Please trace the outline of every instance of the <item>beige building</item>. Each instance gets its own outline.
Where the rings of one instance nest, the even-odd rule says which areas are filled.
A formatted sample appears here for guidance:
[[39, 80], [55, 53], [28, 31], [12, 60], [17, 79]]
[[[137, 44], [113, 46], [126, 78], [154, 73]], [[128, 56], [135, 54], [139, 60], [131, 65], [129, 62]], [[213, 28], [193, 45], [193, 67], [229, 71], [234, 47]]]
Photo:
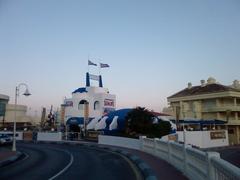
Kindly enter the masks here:
[[168, 101], [172, 109], [174, 116], [178, 115], [180, 119], [184, 119], [189, 118], [194, 119], [211, 120], [215, 119], [218, 120], [222, 120], [226, 122], [226, 126], [218, 127], [219, 128], [227, 128], [229, 135], [229, 144], [240, 144], [240, 86], [239, 81], [235, 80], [231, 86], [226, 86], [219, 83], [213, 78], [209, 78], [205, 84], [205, 80], [201, 80], [201, 84], [197, 86], [193, 86], [189, 82], [187, 88], [184, 89], [169, 97], [168, 96]]
[[[0, 127], [3, 128], [12, 128], [13, 126], [15, 110], [15, 105], [13, 104], [8, 104], [9, 98], [9, 96], [4, 95], [0, 94]], [[40, 122], [40, 118], [38, 117], [28, 116], [27, 113], [27, 106], [23, 105], [17, 105], [16, 108], [16, 118], [17, 128], [20, 127], [34, 126]]]

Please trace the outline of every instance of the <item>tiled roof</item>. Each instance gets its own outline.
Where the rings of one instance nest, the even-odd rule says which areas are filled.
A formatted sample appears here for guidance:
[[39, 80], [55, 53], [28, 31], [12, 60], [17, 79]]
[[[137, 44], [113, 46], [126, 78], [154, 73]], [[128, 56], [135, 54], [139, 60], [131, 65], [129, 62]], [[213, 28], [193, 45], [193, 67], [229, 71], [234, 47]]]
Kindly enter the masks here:
[[207, 84], [204, 86], [194, 86], [190, 88], [186, 88], [167, 98], [174, 98], [188, 96], [198, 95], [205, 94], [217, 93], [222, 92], [231, 91], [240, 92], [240, 91], [234, 88], [227, 86], [215, 83], [213, 84]]

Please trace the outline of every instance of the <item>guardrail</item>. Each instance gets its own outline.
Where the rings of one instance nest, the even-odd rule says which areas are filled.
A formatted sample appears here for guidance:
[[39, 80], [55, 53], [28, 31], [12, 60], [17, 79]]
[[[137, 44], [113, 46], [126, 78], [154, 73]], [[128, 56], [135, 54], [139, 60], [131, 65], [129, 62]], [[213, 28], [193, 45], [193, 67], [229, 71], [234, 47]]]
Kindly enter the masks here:
[[220, 158], [220, 154], [216, 152], [204, 152], [197, 149], [193, 148], [189, 145], [180, 144], [172, 141], [166, 141], [159, 139], [152, 139], [141, 136], [140, 139], [140, 143], [141, 150], [148, 153], [158, 157], [166, 161], [171, 164], [182, 172], [190, 179], [207, 180], [205, 179], [212, 180], [217, 180], [221, 179], [225, 180], [229, 179], [234, 180], [240, 180], [240, 168], [237, 167]]
[[235, 166], [219, 158], [217, 158], [215, 157], [211, 159], [213, 177], [216, 179], [240, 179], [240, 169]]

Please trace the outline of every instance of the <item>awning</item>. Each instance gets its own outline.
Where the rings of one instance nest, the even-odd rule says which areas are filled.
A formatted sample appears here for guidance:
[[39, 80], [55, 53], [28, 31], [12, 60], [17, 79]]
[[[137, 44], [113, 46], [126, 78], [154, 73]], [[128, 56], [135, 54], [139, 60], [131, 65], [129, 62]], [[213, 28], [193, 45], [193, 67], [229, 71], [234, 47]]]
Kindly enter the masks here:
[[[213, 124], [218, 125], [222, 125], [228, 123], [225, 121], [215, 119], [213, 120], [179, 120], [179, 123], [182, 124], [193, 124], [208, 125], [213, 125], [211, 124], [215, 125]], [[176, 121], [174, 120], [170, 120], [174, 123], [176, 123]]]
[[68, 119], [66, 123], [68, 125], [79, 125], [79, 124], [83, 125], [84, 123], [84, 118], [82, 117], [72, 117]]

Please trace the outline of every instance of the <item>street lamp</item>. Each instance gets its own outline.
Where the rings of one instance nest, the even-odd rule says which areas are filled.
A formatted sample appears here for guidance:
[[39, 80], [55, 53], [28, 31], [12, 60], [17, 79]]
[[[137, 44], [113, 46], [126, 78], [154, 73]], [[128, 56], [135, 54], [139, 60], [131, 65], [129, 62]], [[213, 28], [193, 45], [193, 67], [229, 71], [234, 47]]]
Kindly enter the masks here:
[[16, 85], [15, 94], [15, 99], [14, 114], [14, 125], [13, 134], [13, 138], [12, 151], [16, 151], [16, 119], [17, 103], [17, 98], [19, 95], [19, 91], [21, 86], [25, 86], [26, 89], [24, 93], [23, 94], [23, 95], [28, 96], [30, 96], [31, 95], [28, 89], [28, 88], [27, 84], [23, 83], [20, 83], [17, 87]]

